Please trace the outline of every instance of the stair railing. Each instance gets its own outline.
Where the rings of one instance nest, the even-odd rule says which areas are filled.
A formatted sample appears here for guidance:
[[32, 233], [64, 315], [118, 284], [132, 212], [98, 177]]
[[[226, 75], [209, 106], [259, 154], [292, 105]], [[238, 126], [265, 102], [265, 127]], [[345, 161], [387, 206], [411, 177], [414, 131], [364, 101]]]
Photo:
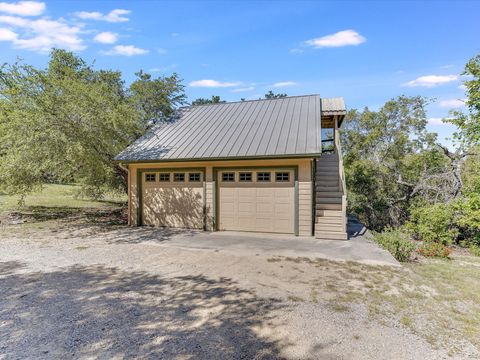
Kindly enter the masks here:
[[347, 200], [346, 193], [347, 195], [345, 177], [343, 163], [343, 156], [341, 147], [340, 136], [338, 128], [335, 128], [335, 134], [334, 138], [335, 144], [335, 150], [338, 155], [339, 163], [339, 186], [342, 191], [342, 214], [343, 214], [342, 218], [343, 220], [342, 225], [346, 233], [347, 230], [347, 215], [346, 217]]

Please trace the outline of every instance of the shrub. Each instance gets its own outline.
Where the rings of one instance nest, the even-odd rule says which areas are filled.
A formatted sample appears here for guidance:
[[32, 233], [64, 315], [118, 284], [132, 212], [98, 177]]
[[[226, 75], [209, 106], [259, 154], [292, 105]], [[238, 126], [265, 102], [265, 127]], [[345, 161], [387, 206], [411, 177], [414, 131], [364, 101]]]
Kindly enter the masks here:
[[452, 252], [451, 249], [444, 245], [440, 243], [436, 242], [426, 242], [419, 247], [417, 251], [422, 255], [426, 257], [433, 257], [448, 258]]
[[455, 206], [448, 204], [436, 204], [432, 205], [423, 206], [412, 209], [410, 219], [405, 225], [405, 227], [411, 234], [414, 238], [428, 242], [436, 242], [445, 245], [449, 245], [455, 240], [459, 233], [459, 231], [455, 223]]
[[480, 245], [474, 244], [472, 244], [469, 249], [470, 253], [474, 256], [476, 256], [480, 257]]
[[415, 251], [416, 246], [408, 237], [405, 233], [397, 229], [388, 228], [384, 232], [380, 233], [373, 232], [374, 240], [381, 246], [392, 254], [398, 261], [403, 262], [409, 261], [413, 252]]

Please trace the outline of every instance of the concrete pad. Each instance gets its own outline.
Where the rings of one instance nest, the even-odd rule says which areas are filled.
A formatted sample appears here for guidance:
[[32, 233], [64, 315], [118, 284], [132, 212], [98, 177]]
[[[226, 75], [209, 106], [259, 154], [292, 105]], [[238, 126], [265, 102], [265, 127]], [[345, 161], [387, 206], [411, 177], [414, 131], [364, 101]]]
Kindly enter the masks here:
[[370, 240], [368, 232], [353, 232], [350, 240], [324, 240], [311, 237], [298, 237], [291, 235], [260, 233], [251, 233], [227, 231], [215, 232], [187, 231], [175, 231], [174, 233], [169, 232], [168, 236], [160, 235], [161, 241], [155, 241], [155, 237], [151, 237], [151, 242], [161, 246], [196, 250], [211, 250], [245, 256], [265, 255], [277, 256], [319, 258], [337, 261], [353, 261], [373, 265], [401, 266], [399, 262], [389, 253]]

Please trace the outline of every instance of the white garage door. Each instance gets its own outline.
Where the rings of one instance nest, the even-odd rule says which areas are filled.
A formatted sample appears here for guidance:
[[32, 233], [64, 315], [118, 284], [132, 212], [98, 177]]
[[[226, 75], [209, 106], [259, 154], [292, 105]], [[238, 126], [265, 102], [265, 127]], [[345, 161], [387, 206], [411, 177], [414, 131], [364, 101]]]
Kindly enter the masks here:
[[227, 170], [219, 172], [219, 230], [225, 230], [284, 233], [294, 233], [294, 174], [292, 170], [279, 170]]
[[203, 173], [198, 171], [174, 171], [170, 172], [146, 172], [142, 174], [142, 221], [143, 225], [172, 227], [202, 229], [204, 222]]

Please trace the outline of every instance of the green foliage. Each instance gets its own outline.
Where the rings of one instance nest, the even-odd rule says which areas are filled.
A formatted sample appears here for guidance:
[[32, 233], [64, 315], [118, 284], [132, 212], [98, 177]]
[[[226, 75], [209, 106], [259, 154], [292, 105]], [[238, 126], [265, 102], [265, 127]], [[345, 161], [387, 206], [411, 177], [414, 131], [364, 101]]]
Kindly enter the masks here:
[[[400, 96], [387, 102], [379, 111], [372, 111], [366, 108], [362, 111], [354, 110], [349, 111], [341, 130], [346, 178], [349, 200], [349, 210], [359, 217], [369, 228], [380, 231], [387, 226], [399, 227], [407, 220], [409, 207], [417, 196], [433, 192], [434, 187], [420, 182], [425, 173], [443, 173], [448, 163], [442, 153], [435, 145], [436, 135], [426, 131], [426, 116], [425, 107], [428, 103], [425, 98]], [[446, 192], [441, 189], [434, 194], [441, 196]]]
[[426, 242], [419, 247], [417, 251], [423, 256], [428, 257], [432, 257], [447, 258], [451, 255], [452, 250], [443, 244], [436, 242]]
[[276, 94], [271, 90], [270, 90], [264, 95], [265, 99], [273, 99], [286, 97], [289, 96], [285, 93], [280, 93]]
[[184, 88], [178, 75], [175, 73], [167, 77], [161, 77], [154, 79], [150, 74], [140, 71], [135, 74], [138, 79], [132, 83], [130, 87], [132, 98], [135, 104], [141, 118], [143, 127], [147, 127], [160, 122], [167, 121], [171, 117], [178, 106], [185, 104], [186, 98]]
[[480, 55], [477, 56], [469, 60], [465, 67], [463, 74], [469, 77], [469, 80], [464, 82], [466, 89], [467, 98], [466, 103], [470, 114], [466, 114], [461, 111], [453, 111], [450, 118], [444, 120], [455, 125], [460, 129], [454, 135], [454, 137], [464, 149], [468, 149], [473, 146], [480, 144]]
[[405, 225], [406, 229], [412, 234], [414, 238], [428, 242], [437, 242], [446, 245], [450, 245], [455, 240], [459, 233], [458, 229], [455, 225], [455, 218], [454, 220], [455, 210], [453, 205], [439, 203], [439, 204], [422, 206], [413, 208], [409, 221]]
[[480, 257], [480, 245], [476, 244], [472, 244], [469, 248], [469, 252], [474, 256], [476, 256]]
[[[39, 69], [22, 63], [6, 64], [0, 68], [0, 188], [10, 194], [18, 194], [23, 198], [26, 194], [41, 187], [45, 181], [70, 182], [74, 181], [82, 184], [82, 193], [95, 198], [100, 198], [106, 189], [123, 187], [125, 183], [123, 172], [112, 163], [113, 157], [145, 131], [146, 122], [156, 118], [156, 114], [163, 113], [166, 117], [172, 110], [165, 104], [172, 99], [167, 97], [161, 101], [148, 95], [161, 88], [158, 83], [164, 81], [167, 88], [179, 79], [153, 80], [146, 74], [140, 73], [140, 80], [132, 85], [132, 96], [122, 80], [120, 72], [96, 70], [72, 53], [62, 50], [53, 50], [47, 69]], [[182, 88], [177, 86], [174, 93], [180, 93]]]
[[397, 260], [401, 262], [405, 262], [410, 260], [412, 255], [416, 248], [416, 245], [409, 239], [408, 235], [401, 231], [397, 229], [388, 228], [384, 232], [380, 233], [375, 232], [373, 233], [374, 239], [377, 243], [392, 254]]
[[467, 196], [458, 200], [452, 205], [456, 212], [455, 222], [458, 228], [462, 238], [468, 242], [472, 243], [472, 242], [480, 245], [480, 193], [472, 193]]
[[192, 104], [193, 105], [199, 105], [212, 104], [223, 103], [227, 102], [225, 100], [221, 100], [220, 96], [212, 96], [211, 99], [201, 98], [199, 98], [193, 101]]

